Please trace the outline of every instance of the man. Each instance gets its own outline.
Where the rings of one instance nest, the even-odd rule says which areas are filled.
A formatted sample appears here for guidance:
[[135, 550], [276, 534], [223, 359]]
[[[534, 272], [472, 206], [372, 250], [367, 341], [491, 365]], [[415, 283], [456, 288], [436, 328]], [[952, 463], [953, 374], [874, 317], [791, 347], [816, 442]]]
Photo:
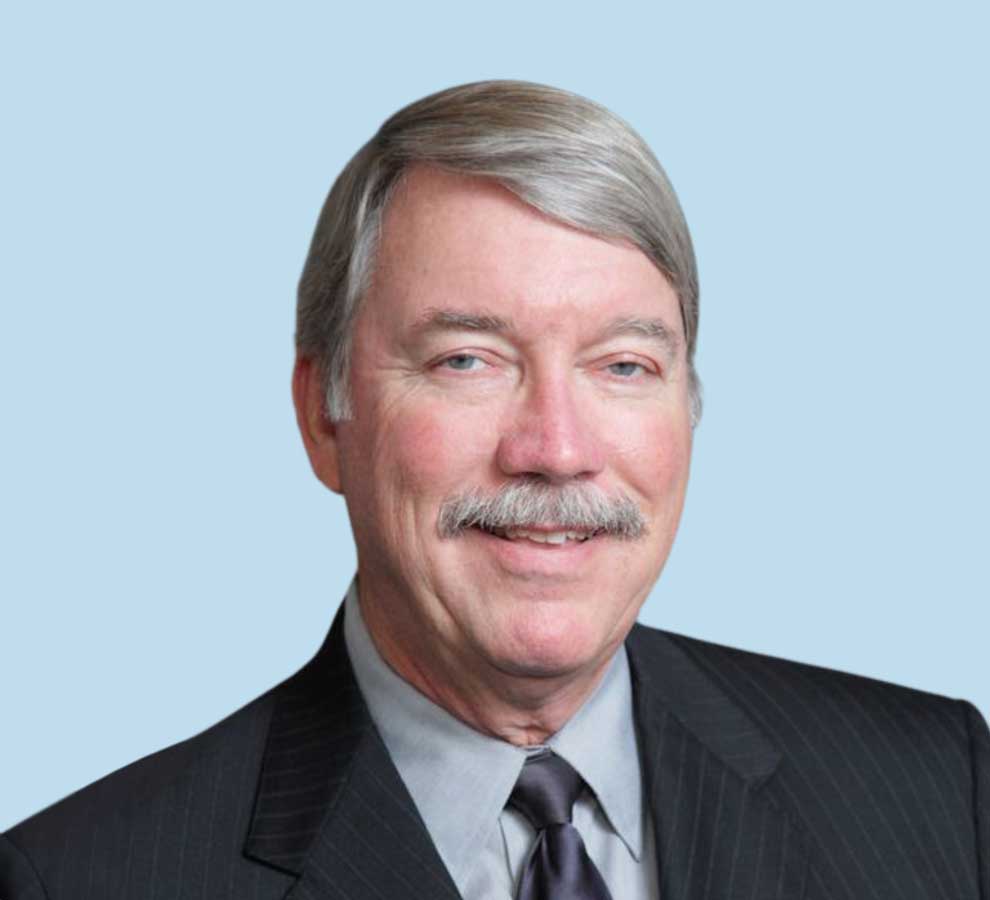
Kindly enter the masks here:
[[697, 282], [690, 239], [675, 197], [653, 155], [622, 121], [582, 98], [536, 85], [496, 81], [450, 89], [399, 111], [351, 161], [330, 191], [301, 280], [293, 394], [303, 439], [317, 477], [345, 497], [358, 551], [358, 574], [322, 649], [297, 675], [203, 734], [117, 772], [11, 830], [0, 842], [0, 896], [7, 898], [143, 897], [366, 898], [990, 898], [990, 735], [969, 704], [637, 627], [634, 620], [669, 553], [680, 515], [700, 400], [692, 361], [697, 331]]

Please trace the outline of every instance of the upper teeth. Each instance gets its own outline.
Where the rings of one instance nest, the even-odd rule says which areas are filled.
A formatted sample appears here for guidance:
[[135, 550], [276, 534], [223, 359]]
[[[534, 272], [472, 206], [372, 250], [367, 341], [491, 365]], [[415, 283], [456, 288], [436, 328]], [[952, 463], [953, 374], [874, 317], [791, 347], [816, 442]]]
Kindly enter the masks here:
[[498, 529], [499, 534], [511, 540], [526, 539], [542, 543], [561, 544], [568, 540], [584, 541], [590, 536], [588, 533], [568, 530], [552, 532], [531, 531], [524, 529], [508, 529], [504, 530]]

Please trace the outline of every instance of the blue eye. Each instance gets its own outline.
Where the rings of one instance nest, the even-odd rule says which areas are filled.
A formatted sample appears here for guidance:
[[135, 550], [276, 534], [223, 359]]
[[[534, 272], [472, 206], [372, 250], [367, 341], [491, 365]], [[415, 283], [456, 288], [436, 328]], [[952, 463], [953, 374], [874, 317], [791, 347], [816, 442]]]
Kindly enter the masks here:
[[443, 360], [441, 363], [445, 367], [459, 371], [469, 371], [477, 367], [473, 364], [482, 362], [479, 357], [469, 354], [455, 354]]
[[636, 375], [641, 370], [645, 370], [645, 367], [638, 363], [627, 361], [614, 363], [609, 365], [608, 368], [612, 373], [624, 377], [630, 377]]

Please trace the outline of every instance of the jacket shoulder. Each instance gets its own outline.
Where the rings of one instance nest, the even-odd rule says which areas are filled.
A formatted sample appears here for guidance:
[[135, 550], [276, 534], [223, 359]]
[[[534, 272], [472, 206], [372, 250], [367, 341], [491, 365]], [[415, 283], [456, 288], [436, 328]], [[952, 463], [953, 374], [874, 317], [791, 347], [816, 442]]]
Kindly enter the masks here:
[[[899, 864], [918, 871], [918, 883], [953, 883], [960, 896], [990, 896], [990, 735], [981, 714], [967, 702], [871, 678], [725, 646], [639, 626], [630, 637], [640, 659], [674, 658], [715, 688], [710, 694], [729, 699], [771, 742], [782, 756], [769, 792], [835, 859], [852, 861], [858, 846], [894, 874]], [[842, 880], [842, 866], [836, 864], [835, 879]]]
[[37, 896], [57, 897], [88, 883], [91, 896], [116, 896], [126, 890], [128, 871], [148, 871], [142, 856], [167, 855], [167, 847], [180, 841], [191, 846], [198, 839], [205, 847], [230, 842], [232, 854], [240, 851], [234, 844], [243, 842], [272, 709], [272, 690], [203, 732], [143, 758], [96, 781], [16, 825], [0, 838], [0, 886], [9, 889], [8, 880], [25, 885], [15, 897], [35, 897], [27, 888], [33, 870]]
[[968, 760], [974, 725], [979, 728], [983, 720], [968, 702], [864, 676], [727, 646], [677, 634], [638, 626], [634, 635], [646, 657], [664, 642], [672, 643], [698, 666], [713, 683], [788, 748], [810, 747], [817, 735], [826, 732], [850, 746], [904, 746], [907, 741], [913, 748], [942, 746], [955, 749]]

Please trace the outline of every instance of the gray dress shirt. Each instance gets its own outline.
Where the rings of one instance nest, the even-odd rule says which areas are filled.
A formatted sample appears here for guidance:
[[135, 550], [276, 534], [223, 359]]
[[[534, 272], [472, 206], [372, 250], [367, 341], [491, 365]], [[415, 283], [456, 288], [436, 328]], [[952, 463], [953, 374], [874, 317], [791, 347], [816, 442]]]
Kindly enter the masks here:
[[[355, 578], [345, 600], [345, 640], [357, 681], [372, 717], [442, 859], [464, 900], [510, 900], [536, 833], [517, 811], [504, 808], [528, 754], [543, 748], [521, 748], [479, 732], [447, 713], [397, 675], [381, 658], [362, 620]], [[546, 744], [579, 772], [594, 793], [586, 793], [575, 803], [573, 820], [615, 900], [655, 900], [658, 896], [656, 856], [652, 826], [644, 799], [632, 707], [632, 691], [626, 652], [623, 646], [613, 659], [600, 685], [573, 717]]]

